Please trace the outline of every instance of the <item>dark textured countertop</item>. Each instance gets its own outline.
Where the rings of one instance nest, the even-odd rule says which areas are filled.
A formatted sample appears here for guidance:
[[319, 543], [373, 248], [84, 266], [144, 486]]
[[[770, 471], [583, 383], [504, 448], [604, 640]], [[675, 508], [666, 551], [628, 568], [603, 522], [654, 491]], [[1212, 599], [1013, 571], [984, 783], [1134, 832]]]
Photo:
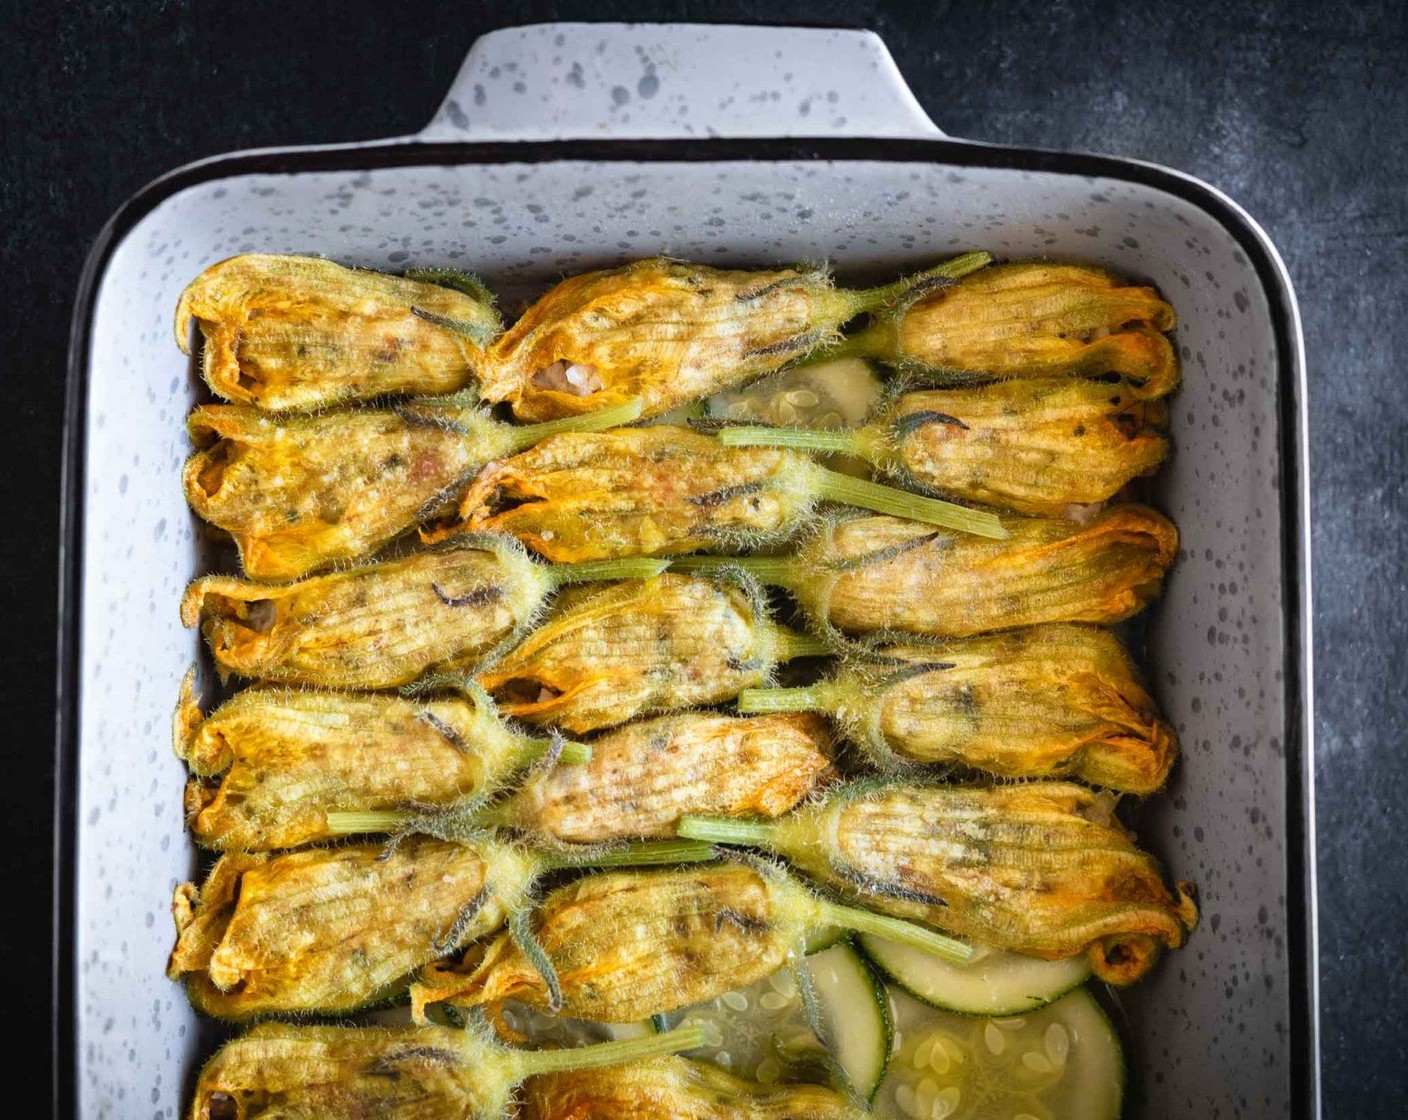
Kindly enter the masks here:
[[1065, 2], [887, 5], [860, 0], [793, 3], [529, 3], [516, 8], [403, 2], [384, 6], [156, 3], [139, 7], [78, 0], [66, 5], [5, 4], [0, 45], [2, 336], [0, 367], [8, 420], [0, 479], [0, 567], [8, 638], [0, 649], [7, 737], [0, 881], [13, 894], [0, 939], [11, 1023], [20, 1026], [10, 1059], [43, 1085], [48, 1053], [51, 760], [60, 424], [69, 312], [83, 256], [105, 218], [142, 183], [179, 163], [241, 147], [371, 138], [410, 133], [428, 120], [473, 38], [497, 25], [561, 18], [798, 22], [870, 27], [882, 34], [925, 108], [953, 136], [1118, 154], [1174, 165], [1223, 188], [1263, 223], [1287, 260], [1298, 290], [1309, 352], [1313, 527], [1323, 1056], [1326, 1114], [1336, 1120], [1384, 1115], [1408, 1096], [1407, 990], [1402, 964], [1408, 893], [1402, 838], [1408, 827], [1408, 700], [1405, 696], [1408, 559], [1408, 399], [1396, 359], [1408, 352], [1408, 153], [1408, 18], [1397, 3], [1126, 4]]

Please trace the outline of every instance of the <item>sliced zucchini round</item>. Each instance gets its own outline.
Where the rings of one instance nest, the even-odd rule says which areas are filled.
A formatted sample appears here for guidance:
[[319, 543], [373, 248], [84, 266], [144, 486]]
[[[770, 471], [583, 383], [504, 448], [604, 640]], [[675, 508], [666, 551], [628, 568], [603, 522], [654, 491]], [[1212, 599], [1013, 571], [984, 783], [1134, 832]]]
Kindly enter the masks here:
[[957, 964], [926, 952], [869, 935], [861, 935], [860, 942], [865, 953], [887, 978], [923, 1002], [951, 1011], [980, 1015], [1015, 1015], [1042, 1007], [1084, 983], [1092, 975], [1088, 957], [1083, 955], [1062, 960], [1051, 961], [976, 945], [973, 958], [966, 964]]
[[655, 1025], [649, 1019], [627, 1024], [612, 1024], [591, 1022], [553, 1015], [514, 1001], [508, 1001], [503, 1005], [502, 1016], [504, 1024], [511, 1030], [523, 1036], [535, 1046], [553, 1045], [563, 1048], [574, 1048], [609, 1041], [639, 1038], [657, 1033]]
[[884, 1075], [891, 1052], [893, 1033], [888, 999], [882, 983], [863, 958], [848, 944], [839, 944], [807, 958], [806, 963], [816, 997], [822, 1027], [828, 1049], [857, 1094], [867, 1101], [873, 1097]]
[[1095, 1000], [1081, 988], [1042, 1008], [1023, 1016], [991, 1018], [960, 1015], [931, 1007], [891, 988], [897, 1030], [895, 1052], [875, 1100], [875, 1115], [900, 1120], [988, 1120], [993, 1117], [1050, 1120], [1118, 1120], [1125, 1086], [1125, 1062], [1118, 1036]]
[[[707, 1043], [688, 1055], [710, 1061], [746, 1078], [764, 1083], [808, 1080], [816, 1077], [823, 1045], [809, 1025], [800, 990], [791, 969], [783, 969], [752, 986], [725, 994], [671, 1018], [670, 1025], [703, 1027]], [[839, 943], [807, 957], [804, 964], [813, 990], [830, 1065], [845, 1076], [857, 1093], [868, 1100], [879, 1084], [889, 1057], [891, 1035], [888, 1000], [883, 985], [850, 943]]]

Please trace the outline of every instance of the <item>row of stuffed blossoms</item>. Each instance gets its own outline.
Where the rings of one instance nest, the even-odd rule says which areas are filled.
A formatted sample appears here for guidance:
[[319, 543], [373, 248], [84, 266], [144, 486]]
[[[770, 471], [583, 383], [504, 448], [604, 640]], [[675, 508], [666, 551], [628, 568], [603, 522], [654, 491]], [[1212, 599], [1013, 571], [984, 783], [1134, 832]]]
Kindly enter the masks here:
[[[204, 337], [200, 364], [213, 391], [232, 402], [197, 408], [187, 425], [197, 450], [184, 471], [185, 495], [198, 514], [233, 537], [249, 576], [284, 580], [367, 555], [418, 529], [433, 538], [474, 526], [509, 531], [552, 560], [674, 554], [776, 542], [797, 532], [819, 502], [842, 503], [989, 536], [1001, 533], [996, 518], [972, 506], [1052, 517], [1098, 506], [1159, 465], [1168, 452], [1162, 397], [1178, 383], [1178, 363], [1166, 335], [1174, 313], [1154, 292], [1087, 265], [989, 264], [986, 254], [971, 253], [890, 285], [862, 292], [837, 289], [824, 271], [725, 271], [678, 261], [652, 260], [564, 280], [501, 335], [482, 284], [444, 271], [396, 278], [309, 258], [244, 256], [214, 266], [189, 286], [177, 315], [177, 335], [188, 345], [193, 320]], [[858, 354], [875, 356], [897, 371], [868, 405], [866, 423], [848, 432], [748, 428], [713, 434], [679, 426], [626, 428], [783, 369]], [[829, 470], [815, 456], [840, 451], [855, 457], [905, 492]], [[519, 424], [496, 421], [491, 405], [510, 402]], [[843, 323], [869, 324], [843, 336]]]
[[[1049, 960], [1081, 958], [1108, 983], [1132, 983], [1197, 923], [1191, 886], [1170, 883], [1114, 815], [1117, 794], [1159, 790], [1177, 746], [1111, 626], [1153, 600], [1178, 548], [1175, 527], [1146, 506], [1103, 505], [1167, 455], [1162, 397], [1178, 383], [1167, 303], [1097, 268], [990, 262], [973, 253], [879, 289], [848, 291], [814, 268], [740, 272], [657, 259], [563, 281], [504, 331], [483, 284], [447, 271], [391, 277], [304, 257], [240, 257], [206, 271], [181, 298], [177, 339], [200, 327], [205, 380], [230, 402], [196, 410], [184, 486], [193, 509], [236, 540], [247, 577], [206, 576], [187, 590], [181, 618], [202, 630], [220, 674], [252, 685], [207, 713], [188, 677], [175, 718], [176, 750], [191, 769], [185, 804], [196, 841], [222, 853], [203, 880], [177, 889], [171, 972], [202, 1011], [228, 1020], [338, 1014], [407, 999], [419, 1025], [394, 1031], [267, 1024], [226, 1045], [200, 1076], [192, 1116], [502, 1114], [519, 1083], [524, 1116], [866, 1116], [854, 1093], [739, 1080], [704, 1062], [665, 1057], [700, 1045], [690, 1030], [567, 1052], [513, 1050], [506, 1004], [612, 1025], [683, 1011], [796, 965], [822, 931], [852, 930], [961, 964], [975, 944]], [[874, 356], [898, 371], [862, 425], [843, 431], [632, 424], [803, 361]], [[824, 655], [833, 661], [813, 684], [776, 688], [785, 665]], [[820, 455], [849, 455], [898, 487], [830, 469]], [[791, 596], [799, 625], [783, 625], [771, 587]], [[419, 529], [421, 549], [368, 558]], [[526, 424], [502, 423], [485, 407], [502, 401]]]
[[[493, 699], [475, 682], [455, 682], [414, 696], [274, 687], [247, 689], [205, 716], [188, 687], [177, 717], [177, 751], [192, 770], [185, 800], [194, 837], [221, 852], [275, 850], [330, 840], [349, 830], [347, 814], [365, 831], [373, 822], [389, 832], [415, 820], [486, 819], [556, 844], [668, 837], [682, 812], [776, 815], [816, 790], [834, 774], [831, 759], [838, 739], [874, 770], [899, 774], [916, 765], [944, 766], [1006, 778], [1073, 778], [1107, 789], [1148, 795], [1161, 787], [1176, 756], [1175, 740], [1113, 635], [1097, 628], [1063, 624], [945, 643], [896, 642], [844, 660], [831, 674], [807, 688], [741, 690], [735, 715], [694, 706], [617, 725], [581, 743], [518, 731], [503, 720]], [[620, 664], [595, 667], [604, 691]]]
[[[512, 538], [495, 534], [456, 537], [423, 551], [282, 585], [218, 575], [195, 580], [182, 600], [182, 620], [201, 629], [222, 676], [326, 689], [432, 688], [437, 681], [474, 679], [514, 717], [579, 733], [617, 725], [637, 717], [730, 701], [746, 689], [763, 688], [786, 661], [839, 651], [849, 658], [943, 662], [950, 671], [982, 635], [1067, 623], [1105, 625], [1130, 618], [1155, 596], [1176, 551], [1176, 532], [1164, 517], [1145, 507], [1121, 504], [1086, 522], [1039, 519], [1014, 520], [1007, 538], [989, 541], [887, 516], [828, 521], [791, 556], [686, 557], [667, 563], [643, 558], [551, 566], [534, 560]], [[1056, 681], [1066, 663], [1071, 677], [1118, 681], [1116, 694], [1136, 697], [1128, 664], [1107, 639], [1043, 642], [1029, 634], [1007, 642], [1015, 657], [988, 657], [988, 671]], [[805, 632], [778, 623], [763, 583], [790, 590], [809, 626]]]
[[175, 315], [176, 342], [187, 351], [193, 323], [203, 336], [202, 374], [217, 396], [269, 410], [306, 410], [387, 396], [436, 396], [471, 388], [485, 401], [508, 403], [519, 420], [534, 422], [587, 412], [641, 397], [647, 418], [766, 374], [802, 358], [841, 352], [873, 355], [895, 366], [962, 381], [1113, 373], [1128, 378], [1146, 397], [1166, 394], [1177, 383], [1177, 364], [1164, 332], [1174, 325], [1174, 311], [1152, 288], [1128, 284], [1100, 267], [1029, 262], [990, 267], [990, 255], [972, 251], [918, 274], [866, 291], [838, 288], [825, 268], [725, 270], [664, 257], [566, 278], [532, 304], [506, 332], [487, 287], [468, 274], [438, 268], [393, 276], [308, 257], [244, 255], [207, 268], [184, 292]]
[[[343, 1014], [410, 994], [418, 1018], [441, 1002], [498, 1016], [508, 1000], [594, 1022], [624, 1024], [690, 1007], [766, 977], [803, 953], [810, 938], [830, 928], [868, 933], [962, 963], [972, 951], [951, 936], [1052, 961], [1084, 956], [1096, 976], [1119, 985], [1143, 977], [1163, 950], [1180, 946], [1198, 914], [1188, 885], [1167, 886], [1156, 860], [1140, 851], [1114, 815], [1114, 797], [1063, 781], [994, 786], [935, 783], [894, 777], [838, 785], [769, 822], [686, 816], [675, 827], [689, 836], [781, 853], [811, 886], [767, 859], [718, 858], [710, 843], [686, 840], [572, 848], [534, 846], [488, 830], [448, 827], [437, 837], [433, 818], [391, 844], [371, 841], [274, 853], [226, 853], [200, 885], [184, 884], [175, 895], [178, 939], [168, 967], [202, 1011], [236, 1021], [272, 1015]], [[535, 901], [535, 882], [553, 871], [622, 865], [574, 879]]]

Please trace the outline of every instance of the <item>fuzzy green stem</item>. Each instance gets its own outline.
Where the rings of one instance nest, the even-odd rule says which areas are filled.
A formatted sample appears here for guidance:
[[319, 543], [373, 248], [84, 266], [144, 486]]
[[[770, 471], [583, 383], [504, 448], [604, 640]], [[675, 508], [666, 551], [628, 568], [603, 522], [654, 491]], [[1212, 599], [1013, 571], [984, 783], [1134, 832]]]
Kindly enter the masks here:
[[739, 712], [745, 714], [760, 714], [811, 711], [819, 711], [824, 708], [817, 685], [808, 687], [786, 688], [746, 689], [737, 697], [736, 707]]
[[774, 840], [776, 828], [775, 823], [764, 821], [685, 815], [679, 821], [676, 828], [677, 835], [697, 841], [707, 841], [713, 843], [741, 845], [770, 848]]
[[688, 555], [671, 559], [670, 566], [672, 571], [687, 574], [715, 574], [731, 568], [739, 569], [753, 576], [762, 583], [778, 586], [790, 586], [794, 578], [792, 566], [793, 560], [789, 557], [725, 557], [705, 555]]
[[775, 447], [829, 453], [863, 454], [856, 433], [848, 431], [832, 431], [756, 426], [723, 428], [717, 435], [718, 442], [726, 446]]
[[855, 313], [865, 312], [871, 315], [871, 322], [864, 328], [813, 351], [808, 356], [808, 364], [851, 357], [874, 358], [892, 362], [903, 357], [897, 322], [907, 304], [906, 297], [928, 289], [935, 280], [956, 280], [989, 264], [992, 258], [986, 252], [971, 252], [959, 256], [936, 267], [880, 287], [853, 293]]
[[986, 251], [975, 251], [962, 254], [932, 268], [902, 278], [889, 284], [857, 293], [861, 297], [863, 309], [873, 311], [879, 310], [901, 299], [910, 292], [936, 281], [959, 279], [990, 264], [993, 258]]
[[546, 571], [552, 583], [558, 586], [585, 582], [648, 579], [660, 574], [670, 566], [670, 560], [645, 557], [630, 557], [616, 559], [547, 565]]
[[514, 452], [523, 450], [547, 438], [561, 434], [597, 432], [631, 423], [640, 417], [643, 406], [640, 398], [633, 398], [621, 404], [591, 412], [525, 426], [516, 426], [510, 429], [509, 447]]
[[862, 329], [817, 348], [808, 354], [807, 361], [808, 366], [849, 358], [868, 359], [872, 358], [891, 359], [897, 355], [898, 341], [894, 324], [888, 319], [878, 318]]
[[511, 795], [489, 803], [476, 817], [476, 822], [486, 829], [517, 829], [523, 827], [518, 817], [517, 795]]
[[[562, 740], [558, 750], [557, 763], [564, 765], [582, 765], [590, 762], [593, 756], [593, 750], [590, 745], [570, 740]], [[533, 737], [524, 737], [526, 742], [533, 744], [535, 748], [532, 757], [536, 759], [541, 758], [553, 748], [553, 744]]]
[[819, 497], [826, 500], [855, 506], [875, 512], [927, 523], [992, 539], [1005, 539], [1008, 535], [997, 516], [991, 513], [974, 510], [953, 503], [926, 497], [822, 468], [816, 468], [820, 473]]
[[970, 946], [907, 921], [869, 911], [820, 900], [823, 918], [828, 923], [875, 936], [931, 953], [959, 964], [967, 964], [971, 959], [974, 951]]
[[511, 910], [507, 920], [507, 926], [510, 937], [537, 972], [546, 985], [549, 996], [549, 1009], [553, 1012], [560, 1010], [563, 998], [559, 976], [550, 956], [535, 934], [528, 908]]
[[802, 657], [815, 656], [824, 656], [832, 652], [825, 641], [813, 635], [803, 633], [779, 626], [774, 626], [772, 634], [774, 658], [779, 663]]
[[570, 765], [581, 765], [591, 761], [593, 753], [591, 746], [555, 735], [551, 740], [532, 735], [520, 734], [510, 729], [506, 729], [516, 747], [511, 761], [515, 770], [541, 764], [556, 748], [557, 756], [553, 764]]
[[393, 833], [404, 827], [414, 819], [415, 813], [399, 810], [380, 811], [334, 811], [326, 814], [327, 830], [330, 836], [342, 836], [371, 833]]
[[718, 854], [711, 844], [688, 839], [630, 843], [614, 847], [585, 847], [580, 851], [544, 851], [539, 856], [539, 865], [544, 871], [572, 869], [586, 867], [600, 868], [623, 866], [652, 866], [682, 863], [706, 862], [717, 858]]
[[582, 1047], [553, 1050], [518, 1051], [523, 1077], [634, 1063], [655, 1057], [694, 1049], [704, 1044], [705, 1032], [702, 1026], [692, 1026], [642, 1038], [608, 1042]]

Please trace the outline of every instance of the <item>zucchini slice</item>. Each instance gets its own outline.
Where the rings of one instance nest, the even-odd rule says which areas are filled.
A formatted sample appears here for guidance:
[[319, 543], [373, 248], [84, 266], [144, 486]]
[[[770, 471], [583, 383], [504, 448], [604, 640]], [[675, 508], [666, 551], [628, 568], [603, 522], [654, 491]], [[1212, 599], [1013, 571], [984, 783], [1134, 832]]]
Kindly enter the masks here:
[[806, 958], [828, 1049], [858, 1095], [868, 1101], [873, 1097], [883, 1077], [891, 1054], [893, 1035], [888, 999], [882, 983], [863, 958], [848, 944], [840, 944]]
[[[700, 1026], [706, 1031], [706, 1044], [687, 1056], [711, 1061], [743, 1077], [764, 1083], [789, 1082], [815, 1079], [822, 1046], [808, 1023], [801, 992], [790, 969], [783, 969], [752, 986], [725, 994], [671, 1018], [670, 1026]], [[807, 957], [805, 964], [816, 998], [817, 1009], [833, 1067], [842, 1072], [860, 1096], [869, 1099], [879, 1084], [889, 1057], [891, 1037], [888, 1000], [882, 984], [860, 955], [847, 943], [840, 943]]]
[[859, 940], [865, 953], [887, 978], [924, 1003], [951, 1011], [979, 1015], [1015, 1015], [1040, 1008], [1083, 984], [1092, 973], [1087, 955], [1060, 960], [1051, 961], [976, 945], [973, 958], [966, 964], [957, 964], [920, 950], [864, 934]]
[[973, 1017], [935, 1009], [891, 988], [897, 1032], [895, 1052], [875, 1100], [875, 1115], [900, 1120], [987, 1120], [992, 1117], [1037, 1118], [1041, 1120], [1118, 1120], [1125, 1086], [1124, 1057], [1118, 1036], [1095, 1000], [1081, 988], [1040, 1009], [1022, 1016], [994, 1018]]

